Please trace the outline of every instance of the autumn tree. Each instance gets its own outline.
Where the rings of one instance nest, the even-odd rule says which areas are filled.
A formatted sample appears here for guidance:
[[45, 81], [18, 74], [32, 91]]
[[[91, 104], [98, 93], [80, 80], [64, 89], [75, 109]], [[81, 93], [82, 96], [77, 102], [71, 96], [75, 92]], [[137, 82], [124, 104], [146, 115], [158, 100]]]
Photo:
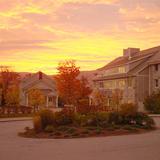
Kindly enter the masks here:
[[12, 70], [10, 67], [6, 66], [0, 66], [0, 82], [1, 98], [1, 104], [4, 105], [7, 103], [6, 100], [7, 91], [10, 87], [14, 86], [18, 86], [19, 82], [20, 82], [20, 78], [19, 74], [13, 71]]
[[84, 98], [88, 98], [88, 95], [90, 95], [92, 91], [92, 89], [90, 88], [88, 80], [83, 76], [82, 76], [80, 80], [79, 87], [80, 98], [83, 99]]
[[82, 76], [79, 81], [79, 88], [78, 86], [79, 90], [78, 94], [79, 92], [79, 98], [78, 103], [81, 104], [89, 104], [89, 96], [92, 92], [92, 89], [90, 88], [88, 80], [83, 76]]
[[91, 92], [90, 88], [87, 85], [87, 81], [84, 77], [80, 80], [78, 77], [80, 73], [80, 68], [76, 66], [75, 61], [71, 60], [67, 60], [69, 61], [66, 61], [59, 63], [58, 70], [58, 75], [55, 77], [58, 91], [59, 96], [66, 102], [64, 103], [71, 105], [71, 104], [75, 105], [77, 104], [79, 99], [84, 98], [86, 98]]
[[13, 87], [10, 87], [7, 91], [5, 99], [6, 101], [6, 105], [9, 106], [17, 108], [19, 105], [19, 87], [15, 86], [11, 86]]
[[108, 104], [109, 99], [106, 94], [102, 91], [98, 89], [95, 89], [93, 93], [93, 96], [95, 104], [101, 106], [107, 106]]
[[38, 89], [35, 89], [33, 88], [29, 90], [28, 93], [28, 99], [29, 105], [33, 107], [35, 113], [36, 109], [38, 109], [41, 105], [42, 107], [45, 103], [45, 97], [42, 92]]

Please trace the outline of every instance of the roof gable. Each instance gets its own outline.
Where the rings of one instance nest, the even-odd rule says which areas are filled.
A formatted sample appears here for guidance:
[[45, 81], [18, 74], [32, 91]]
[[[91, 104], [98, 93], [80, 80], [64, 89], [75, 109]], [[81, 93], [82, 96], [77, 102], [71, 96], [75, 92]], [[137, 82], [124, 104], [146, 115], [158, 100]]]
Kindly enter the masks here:
[[156, 53], [160, 51], [160, 46], [159, 46], [157, 47], [156, 47], [148, 49], [141, 51], [138, 53], [137, 53], [132, 57], [131, 58], [126, 56], [122, 56], [115, 59], [103, 67], [97, 70], [101, 71], [106, 70], [113, 68], [117, 68], [116, 67], [128, 64], [135, 63], [133, 62], [138, 61], [143, 59], [147, 59], [147, 58], [152, 56], [156, 54]]
[[51, 88], [55, 88], [55, 84], [54, 79], [52, 79], [48, 76], [45, 74], [41, 72], [38, 72], [32, 75], [33, 76], [28, 77], [23, 80], [22, 79], [21, 86], [22, 88], [26, 88], [33, 85], [37, 83], [44, 83], [51, 87]]
[[43, 90], [50, 90], [55, 91], [55, 90], [54, 86], [49, 85], [49, 84], [42, 80], [38, 80], [36, 81], [32, 83], [31, 83], [23, 88], [24, 90], [28, 90], [33, 88]]

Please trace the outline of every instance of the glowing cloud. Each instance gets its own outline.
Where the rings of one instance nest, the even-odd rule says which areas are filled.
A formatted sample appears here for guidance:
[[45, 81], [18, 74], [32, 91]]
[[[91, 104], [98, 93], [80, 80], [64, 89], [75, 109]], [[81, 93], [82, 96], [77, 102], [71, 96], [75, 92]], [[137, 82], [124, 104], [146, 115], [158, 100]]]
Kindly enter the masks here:
[[160, 2], [147, 0], [143, 1], [135, 0], [132, 3], [128, 0], [123, 1], [117, 0], [45, 0], [41, 1], [33, 0], [0, 0], [0, 65], [7, 65], [14, 66], [16, 71], [25, 71], [36, 72], [38, 69], [50, 74], [56, 73], [56, 67], [59, 61], [67, 59], [76, 59], [82, 70], [91, 70], [103, 66], [114, 58], [122, 54], [122, 49], [128, 47], [139, 47], [142, 49], [159, 45], [160, 31], [160, 15], [159, 11], [160, 7]]

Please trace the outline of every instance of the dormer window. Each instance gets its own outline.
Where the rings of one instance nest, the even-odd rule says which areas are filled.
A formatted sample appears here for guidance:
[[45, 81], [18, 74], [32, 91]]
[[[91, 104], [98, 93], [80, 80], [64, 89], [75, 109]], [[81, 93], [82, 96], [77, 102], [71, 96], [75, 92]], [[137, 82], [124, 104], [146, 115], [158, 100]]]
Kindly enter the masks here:
[[159, 64], [155, 64], [154, 67], [155, 67], [155, 71], [158, 71], [159, 66], [157, 65]]
[[125, 73], [126, 71], [124, 66], [120, 67], [118, 69], [119, 74], [120, 73]]

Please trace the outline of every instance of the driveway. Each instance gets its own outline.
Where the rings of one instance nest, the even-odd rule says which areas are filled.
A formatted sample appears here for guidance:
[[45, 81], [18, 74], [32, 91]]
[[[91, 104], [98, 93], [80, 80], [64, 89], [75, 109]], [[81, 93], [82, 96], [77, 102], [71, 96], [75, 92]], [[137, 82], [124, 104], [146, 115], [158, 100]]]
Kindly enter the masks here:
[[[25, 126], [32, 126], [31, 121], [17, 121], [15, 122], [0, 122], [0, 160], [118, 160], [160, 160], [160, 131], [159, 129], [155, 131], [143, 134], [135, 135], [114, 136], [110, 137], [95, 138], [73, 139], [50, 139], [52, 140], [46, 139], [34, 139], [24, 138], [17, 136], [18, 131], [22, 131]], [[160, 121], [160, 119], [157, 120]]]

